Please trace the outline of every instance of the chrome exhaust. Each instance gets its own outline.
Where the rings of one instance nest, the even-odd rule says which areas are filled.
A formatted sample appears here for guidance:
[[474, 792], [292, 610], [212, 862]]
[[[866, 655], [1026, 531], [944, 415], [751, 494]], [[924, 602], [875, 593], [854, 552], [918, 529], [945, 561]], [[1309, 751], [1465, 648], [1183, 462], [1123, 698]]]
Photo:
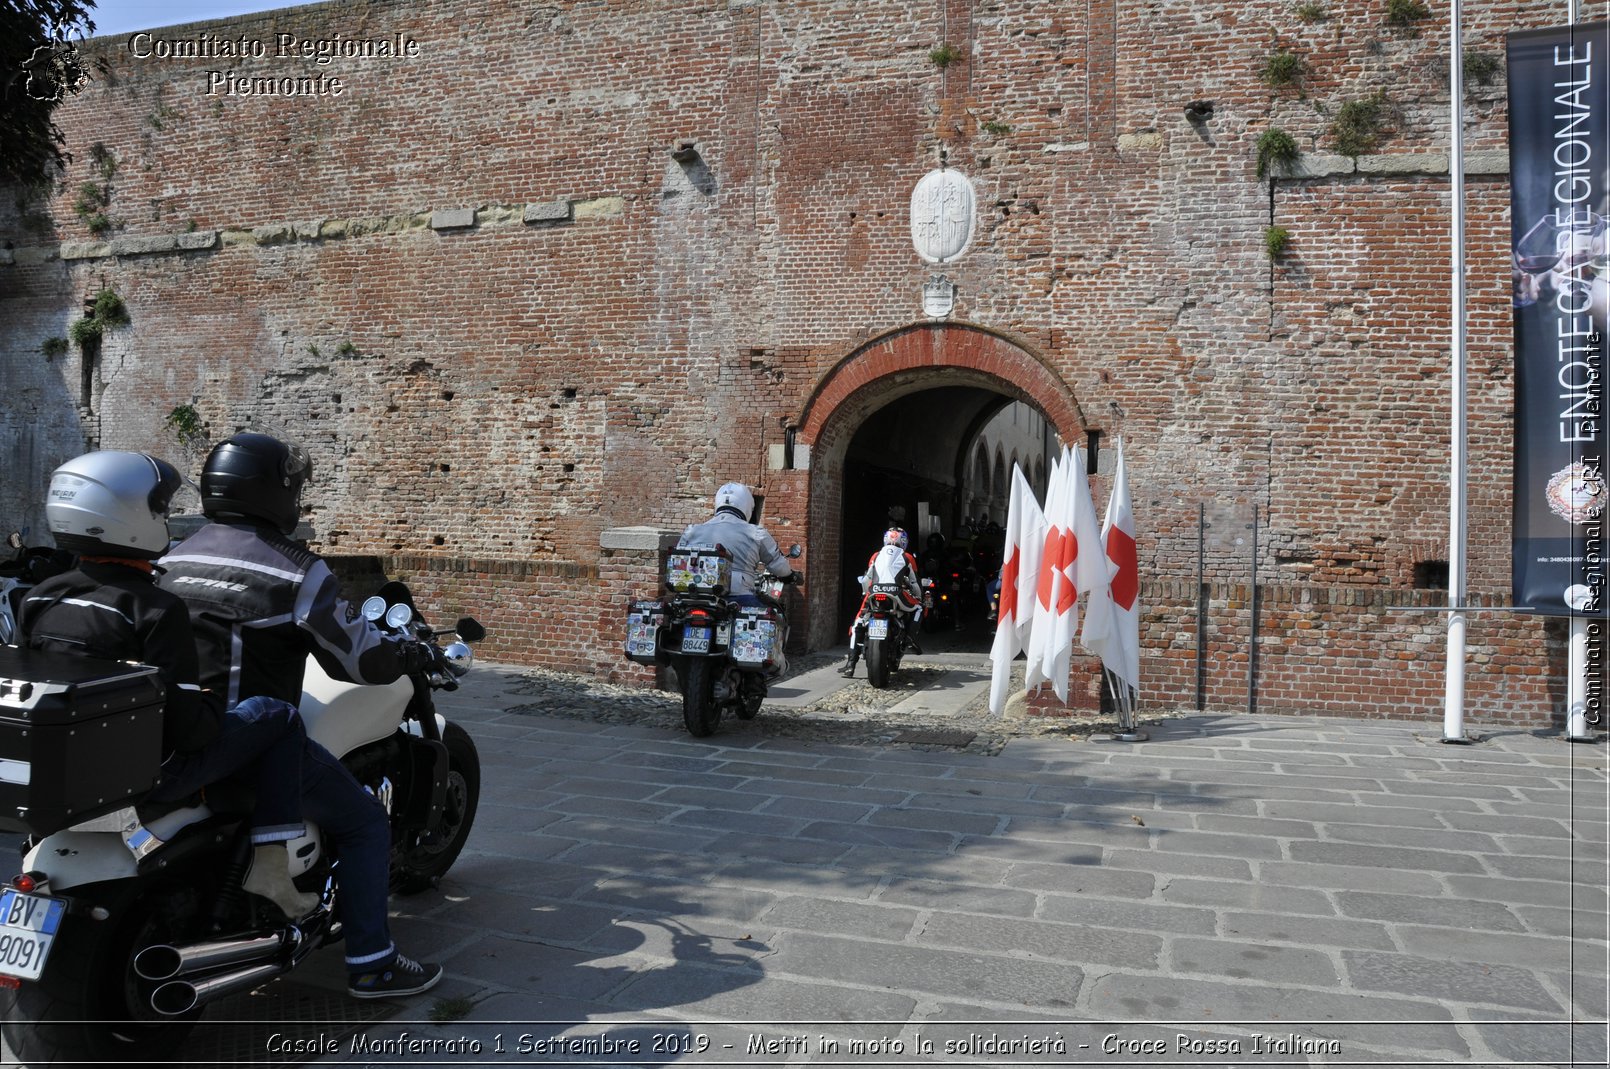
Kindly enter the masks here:
[[178, 946], [159, 944], [144, 948], [135, 956], [133, 964], [136, 974], [145, 979], [155, 981], [166, 980], [186, 974], [249, 962], [254, 963], [278, 952], [290, 939], [299, 938], [294, 929], [287, 929], [262, 937], [201, 943]]
[[172, 980], [156, 988], [151, 997], [151, 1006], [156, 1012], [170, 1016], [184, 1014], [206, 1003], [240, 991], [251, 989], [289, 970], [294, 965], [290, 960], [256, 965], [236, 972], [228, 972], [196, 980]]

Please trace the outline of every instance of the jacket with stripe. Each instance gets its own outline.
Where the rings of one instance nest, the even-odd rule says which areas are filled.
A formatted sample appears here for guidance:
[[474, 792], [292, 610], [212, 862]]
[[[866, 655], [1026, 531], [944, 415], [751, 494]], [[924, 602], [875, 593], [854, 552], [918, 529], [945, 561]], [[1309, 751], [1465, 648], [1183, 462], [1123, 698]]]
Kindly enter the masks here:
[[215, 522], [205, 525], [161, 559], [161, 586], [187, 603], [195, 630], [203, 684], [225, 695], [230, 707], [249, 697], [264, 695], [298, 705], [301, 699], [306, 656], [312, 654], [331, 677], [364, 684], [384, 684], [396, 680], [406, 669], [405, 643], [384, 634], [343, 597], [338, 581], [320, 556], [268, 526]]
[[163, 725], [163, 755], [198, 750], [217, 737], [223, 708], [219, 695], [201, 692], [198, 682], [197, 650], [186, 605], [177, 597], [156, 585], [152, 575], [138, 568], [116, 563], [84, 562], [76, 569], [51, 578], [33, 588], [23, 602], [18, 626], [22, 644], [43, 651], [142, 663], [157, 668], [166, 688]]

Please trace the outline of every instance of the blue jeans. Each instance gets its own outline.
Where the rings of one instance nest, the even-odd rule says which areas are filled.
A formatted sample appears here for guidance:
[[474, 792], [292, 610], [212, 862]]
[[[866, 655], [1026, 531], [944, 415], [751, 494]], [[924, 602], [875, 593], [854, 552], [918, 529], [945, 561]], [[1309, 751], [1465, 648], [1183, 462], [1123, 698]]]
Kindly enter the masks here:
[[309, 818], [319, 825], [335, 854], [345, 939], [345, 960], [350, 972], [368, 971], [395, 956], [388, 918], [390, 847], [391, 835], [388, 817], [379, 801], [363, 788], [340, 761], [320, 744], [309, 740], [304, 749], [301, 766], [302, 802]]
[[287, 841], [304, 835], [301, 795], [296, 786], [302, 778], [303, 753], [308, 743], [302, 719], [295, 707], [273, 698], [255, 697], [241, 702], [223, 716], [218, 735], [201, 750], [172, 756], [163, 765], [161, 778], [148, 797], [154, 802], [177, 802], [217, 781], [235, 776], [253, 787], [255, 801], [251, 822], [251, 840], [254, 844]]

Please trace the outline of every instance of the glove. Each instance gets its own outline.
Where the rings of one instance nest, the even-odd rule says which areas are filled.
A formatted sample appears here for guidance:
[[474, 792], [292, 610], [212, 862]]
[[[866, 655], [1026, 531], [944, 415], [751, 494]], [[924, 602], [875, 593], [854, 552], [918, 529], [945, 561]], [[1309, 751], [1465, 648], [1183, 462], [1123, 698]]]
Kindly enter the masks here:
[[792, 571], [790, 575], [785, 581], [794, 585], [803, 585], [804, 581], [804, 577], [801, 571], [796, 569]]
[[410, 674], [431, 670], [435, 667], [437, 659], [436, 647], [429, 643], [408, 641], [403, 643], [403, 657], [406, 672]]

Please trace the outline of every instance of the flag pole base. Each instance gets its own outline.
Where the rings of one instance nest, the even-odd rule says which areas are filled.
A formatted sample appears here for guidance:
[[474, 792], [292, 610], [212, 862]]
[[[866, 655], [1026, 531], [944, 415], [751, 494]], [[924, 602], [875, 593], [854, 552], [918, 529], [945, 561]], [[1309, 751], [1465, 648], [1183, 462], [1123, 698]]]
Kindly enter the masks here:
[[1480, 738], [1462, 734], [1461, 735], [1449, 737], [1442, 737], [1439, 741], [1444, 744], [1451, 745], [1473, 745], [1481, 741]]
[[1113, 733], [1110, 737], [1113, 741], [1128, 742], [1136, 742], [1147, 741], [1150, 737], [1147, 732], [1136, 729], [1123, 731]]
[[1581, 736], [1571, 735], [1564, 736], [1566, 742], [1581, 744], [1595, 744], [1600, 741], [1599, 737], [1595, 735], [1583, 735]]

